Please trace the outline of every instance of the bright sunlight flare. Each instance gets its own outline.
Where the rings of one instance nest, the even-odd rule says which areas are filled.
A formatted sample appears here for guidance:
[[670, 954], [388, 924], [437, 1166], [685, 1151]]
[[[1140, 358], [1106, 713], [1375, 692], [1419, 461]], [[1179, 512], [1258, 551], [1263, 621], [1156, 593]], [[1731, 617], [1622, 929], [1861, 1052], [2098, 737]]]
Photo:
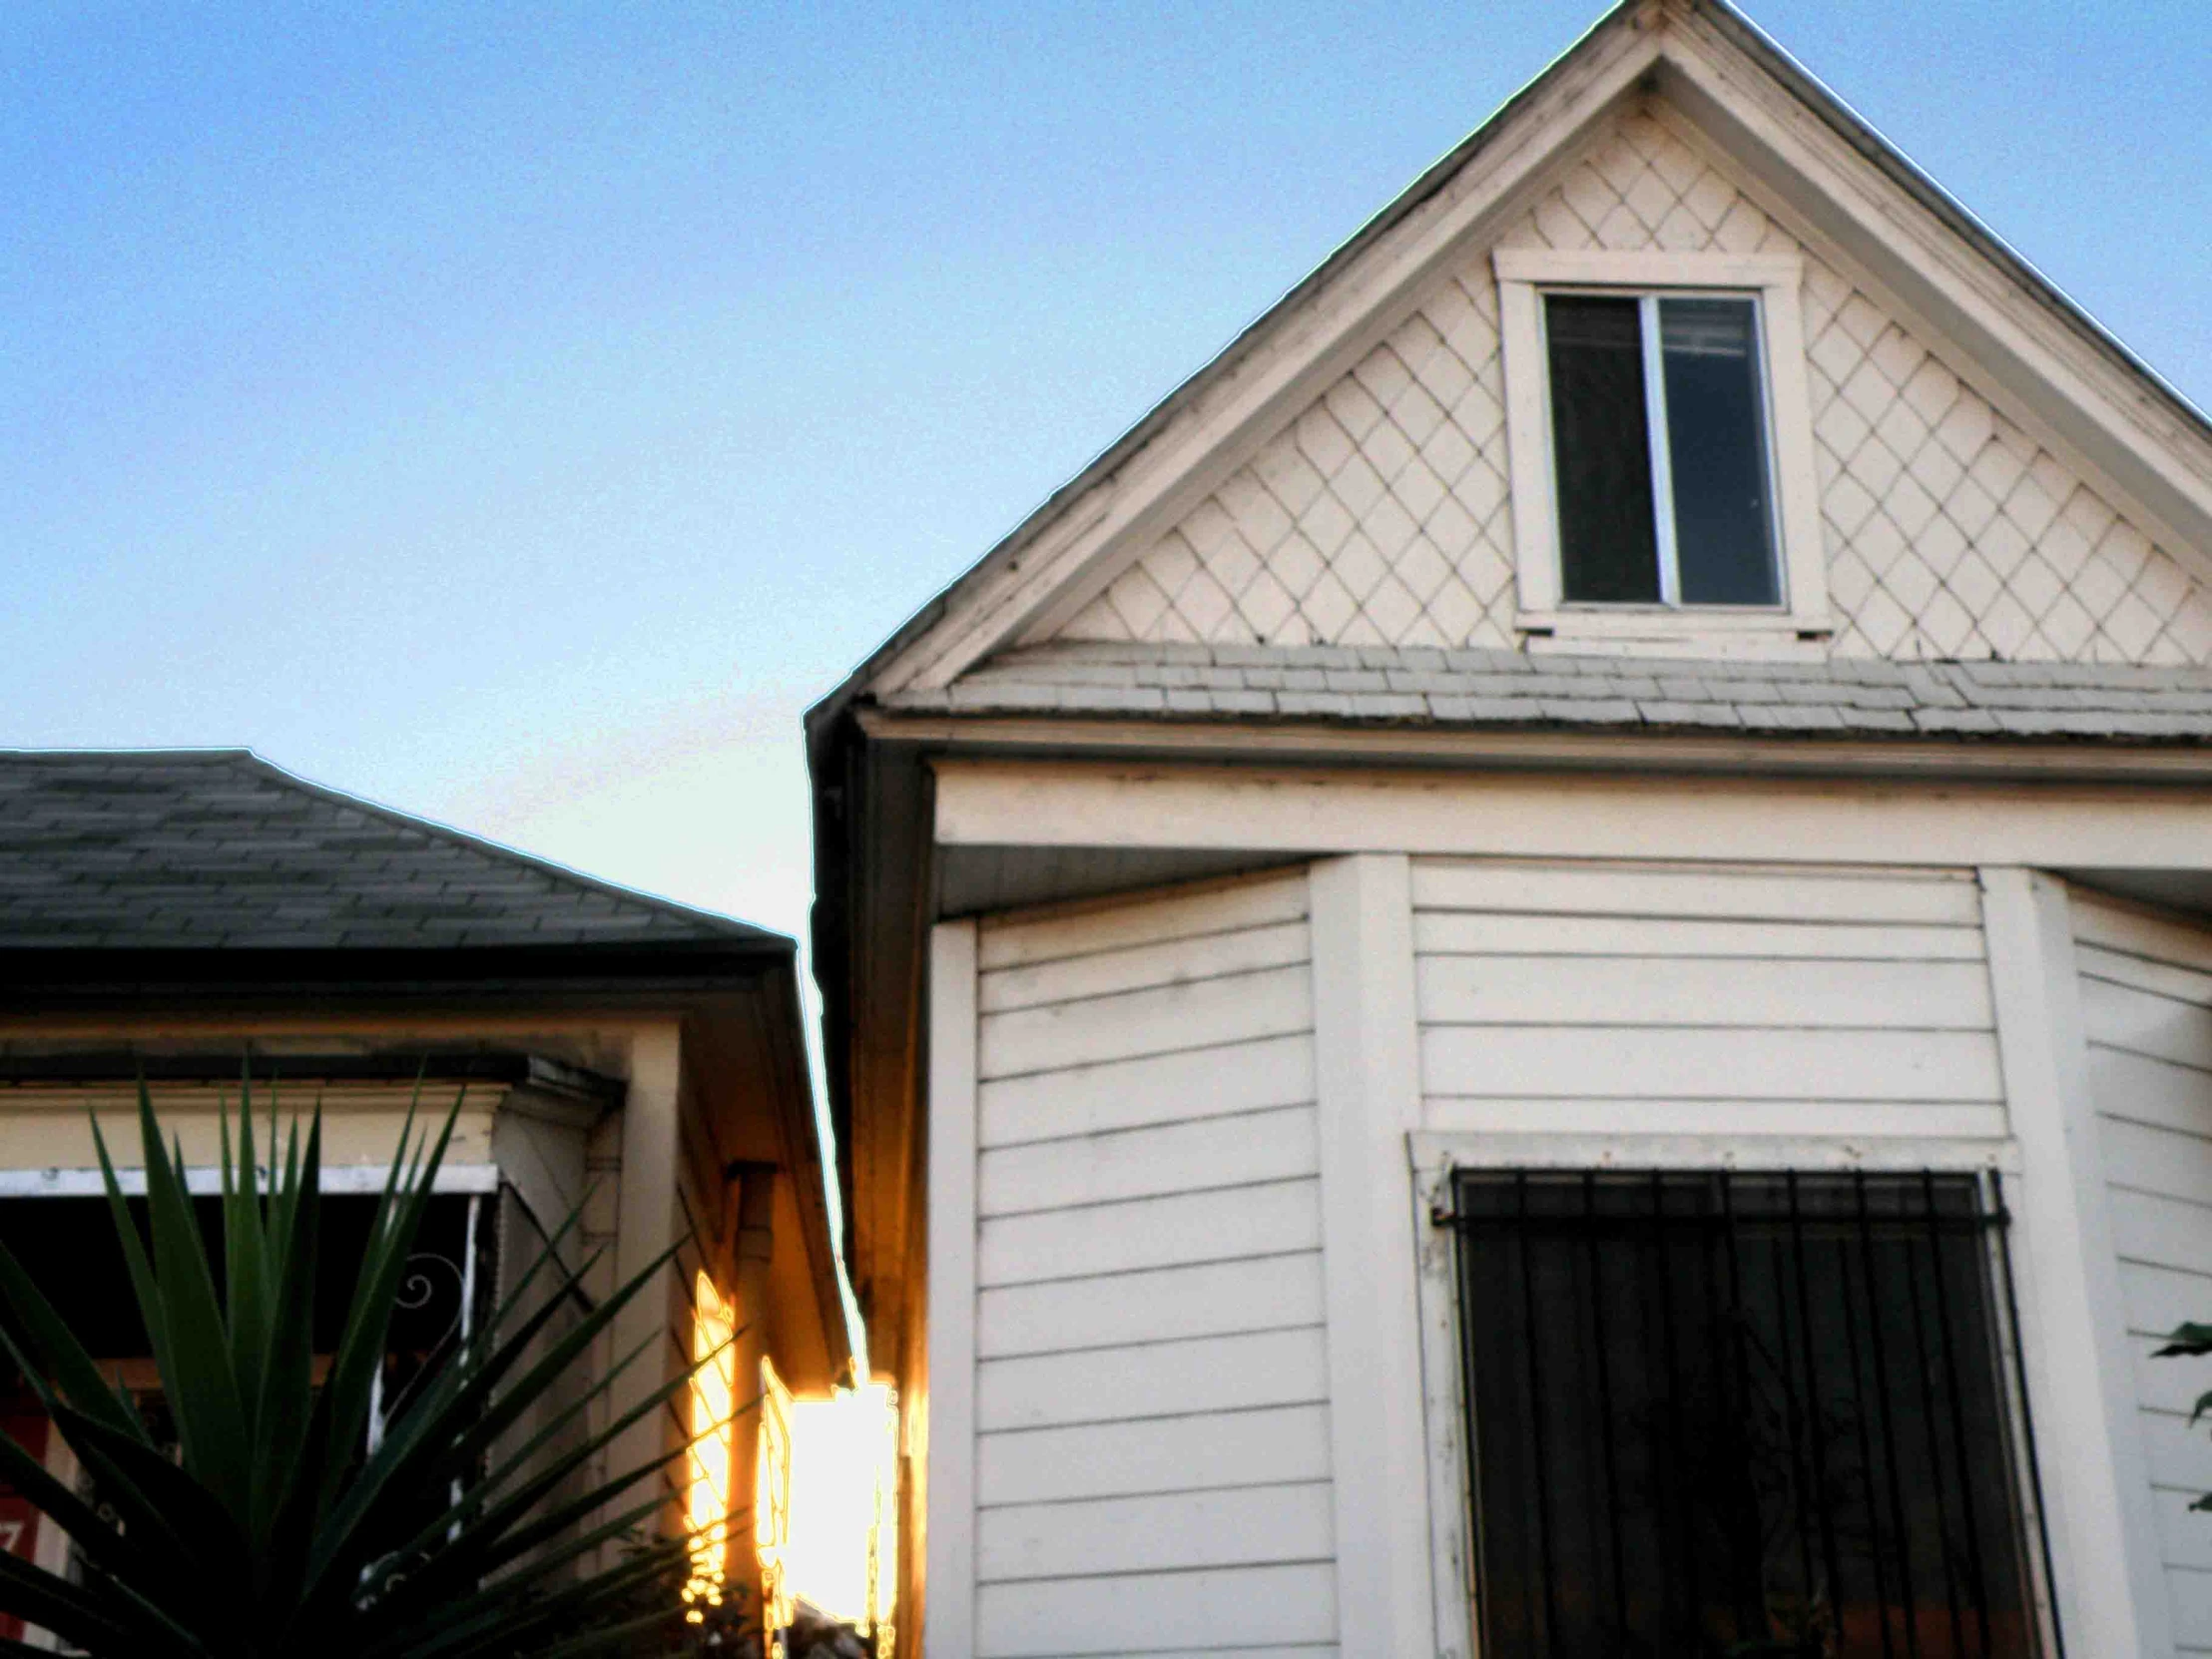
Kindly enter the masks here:
[[690, 1456], [691, 1475], [687, 1497], [687, 1518], [695, 1539], [691, 1575], [684, 1592], [692, 1622], [704, 1622], [705, 1609], [721, 1605], [726, 1579], [725, 1549], [732, 1492], [732, 1415], [735, 1391], [734, 1312], [704, 1270], [696, 1276], [692, 1358], [696, 1366], [691, 1384], [691, 1428], [695, 1437]]
[[789, 1536], [783, 1550], [783, 1566], [791, 1592], [864, 1632], [878, 1631], [878, 1654], [887, 1654], [895, 1565], [896, 1406], [891, 1388], [878, 1383], [836, 1393], [827, 1400], [798, 1400], [791, 1405], [791, 1471]]

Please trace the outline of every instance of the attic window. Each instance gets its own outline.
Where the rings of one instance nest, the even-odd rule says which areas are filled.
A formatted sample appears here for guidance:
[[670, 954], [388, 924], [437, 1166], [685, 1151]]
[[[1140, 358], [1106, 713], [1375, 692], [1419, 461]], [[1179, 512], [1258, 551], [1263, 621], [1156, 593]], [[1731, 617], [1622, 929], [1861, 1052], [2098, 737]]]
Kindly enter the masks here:
[[1521, 622], [1533, 644], [1618, 639], [1635, 648], [1710, 640], [1733, 653], [1767, 642], [1789, 653], [1818, 649], [1828, 621], [1797, 294], [1801, 264], [1795, 257], [1501, 251], [1497, 254]]
[[1568, 603], [1776, 606], [1781, 600], [1771, 521], [1773, 505], [1755, 296], [1696, 294], [1626, 295], [1569, 291], [1545, 295], [1545, 322], [1563, 598]]

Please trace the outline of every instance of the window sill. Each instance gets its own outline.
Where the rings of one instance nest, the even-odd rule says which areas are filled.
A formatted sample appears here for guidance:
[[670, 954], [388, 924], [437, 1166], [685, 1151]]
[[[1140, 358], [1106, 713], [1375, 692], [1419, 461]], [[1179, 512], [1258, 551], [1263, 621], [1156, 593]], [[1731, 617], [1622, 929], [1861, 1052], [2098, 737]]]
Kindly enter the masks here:
[[1768, 611], [1754, 612], [1641, 607], [1519, 611], [1514, 622], [1530, 654], [1559, 654], [1815, 661], [1827, 659], [1833, 624], [1827, 616]]

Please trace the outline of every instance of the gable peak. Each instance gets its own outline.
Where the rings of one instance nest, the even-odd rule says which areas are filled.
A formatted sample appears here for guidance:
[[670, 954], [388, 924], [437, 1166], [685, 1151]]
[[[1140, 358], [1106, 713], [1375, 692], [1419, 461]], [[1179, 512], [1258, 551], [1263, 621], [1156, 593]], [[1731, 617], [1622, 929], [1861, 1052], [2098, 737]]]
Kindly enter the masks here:
[[[1558, 60], [895, 637], [818, 714], [825, 719], [847, 695], [947, 686], [998, 651], [1063, 638], [1205, 638], [1242, 605], [1246, 642], [1325, 643], [1514, 644], [1510, 510], [1489, 479], [1422, 478], [1371, 528], [1364, 503], [1342, 502], [1385, 566], [1354, 543], [1354, 569], [1314, 571], [1320, 538], [1258, 546], [1219, 535], [1240, 490], [1273, 534], [1304, 508], [1253, 489], [1268, 454], [1312, 462], [1296, 431], [1328, 414], [1358, 449], [1339, 404], [1387, 401], [1378, 375], [1419, 381], [1424, 328], [1458, 357], [1422, 395], [1443, 406], [1469, 382], [1503, 403], [1480, 328], [1497, 328], [1486, 255], [1514, 236], [1587, 235], [1597, 247], [1791, 249], [1806, 260], [1807, 350], [1841, 324], [1851, 337], [1813, 364], [1828, 402], [1880, 346], [1889, 396], [1863, 382], [1851, 412], [1868, 427], [1888, 415], [1895, 433], [1951, 419], [1953, 445], [1994, 442], [1995, 483], [2032, 480], [2021, 514], [2061, 544], [2052, 583], [2042, 547], [1965, 562], [1955, 549], [1869, 545], [1836, 562], [1841, 616], [1832, 638], [1861, 654], [2202, 662], [2212, 650], [2195, 563], [2212, 549], [2212, 444], [2199, 417], [1724, 0], [1623, 0]], [[1872, 456], [1853, 486], [1924, 530], [1926, 481]], [[1440, 483], [1456, 509], [1408, 573], [1391, 564]], [[1498, 411], [1474, 406], [1452, 435], [1504, 474]], [[1977, 639], [1972, 616], [2015, 571], [2027, 570], [2019, 608]], [[1832, 418], [1822, 488], [1843, 476], [1853, 420]], [[1173, 580], [1207, 563], [1205, 535], [1228, 547], [1229, 565], [1184, 591]], [[1557, 214], [1561, 170], [1594, 173], [1598, 184]], [[1435, 432], [1431, 409], [1394, 435], [1417, 453]], [[1113, 588], [1140, 570], [1159, 592], [1114, 603]], [[1959, 455], [1923, 462], [1945, 485]]]

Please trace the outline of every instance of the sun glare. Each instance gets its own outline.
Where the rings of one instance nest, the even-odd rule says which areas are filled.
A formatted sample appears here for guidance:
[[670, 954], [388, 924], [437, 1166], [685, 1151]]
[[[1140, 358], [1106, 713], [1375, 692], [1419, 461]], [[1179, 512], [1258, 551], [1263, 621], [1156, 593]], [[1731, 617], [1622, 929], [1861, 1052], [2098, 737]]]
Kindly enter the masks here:
[[695, 1437], [690, 1456], [691, 1477], [687, 1497], [687, 1517], [694, 1539], [691, 1575], [684, 1592], [692, 1623], [704, 1622], [705, 1609], [721, 1606], [726, 1579], [725, 1555], [731, 1498], [732, 1448], [731, 1418], [735, 1392], [734, 1312], [704, 1271], [696, 1277], [691, 1393], [691, 1428]]
[[888, 1656], [895, 1549], [896, 1409], [889, 1386], [872, 1384], [822, 1400], [798, 1400], [791, 1405], [791, 1475], [788, 1536], [782, 1562], [790, 1592], [864, 1632], [877, 1631], [877, 1654]]

